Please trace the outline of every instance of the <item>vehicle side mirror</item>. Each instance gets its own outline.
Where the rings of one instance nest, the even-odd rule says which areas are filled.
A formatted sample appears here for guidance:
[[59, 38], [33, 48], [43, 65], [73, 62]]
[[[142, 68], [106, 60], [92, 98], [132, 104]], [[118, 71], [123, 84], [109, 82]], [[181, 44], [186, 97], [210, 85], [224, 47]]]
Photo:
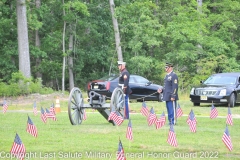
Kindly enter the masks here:
[[148, 86], [152, 84], [152, 82], [150, 81], [146, 83], [146, 86]]
[[202, 85], [204, 81], [201, 80], [200, 82]]

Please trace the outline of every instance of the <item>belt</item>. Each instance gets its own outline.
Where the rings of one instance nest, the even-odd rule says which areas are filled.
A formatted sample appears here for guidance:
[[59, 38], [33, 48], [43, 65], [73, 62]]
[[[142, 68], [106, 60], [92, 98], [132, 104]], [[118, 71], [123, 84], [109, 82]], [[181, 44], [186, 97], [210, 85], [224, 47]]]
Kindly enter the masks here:
[[117, 84], [123, 89], [124, 88], [124, 84]]

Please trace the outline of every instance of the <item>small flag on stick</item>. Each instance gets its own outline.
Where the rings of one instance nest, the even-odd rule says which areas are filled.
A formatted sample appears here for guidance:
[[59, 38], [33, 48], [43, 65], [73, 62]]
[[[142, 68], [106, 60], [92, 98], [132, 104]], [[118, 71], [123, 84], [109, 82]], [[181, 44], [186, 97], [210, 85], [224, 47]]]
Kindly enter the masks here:
[[149, 113], [149, 111], [146, 105], [146, 103], [147, 102], [143, 101], [141, 110], [139, 111], [143, 114], [141, 115], [148, 117]]
[[8, 108], [8, 106], [6, 100], [4, 100], [3, 105], [3, 113], [7, 113], [6, 112]]
[[83, 109], [83, 118], [81, 119], [86, 120], [87, 118], [87, 117], [85, 109]]
[[155, 122], [156, 128], [157, 129], [158, 129], [165, 125], [166, 121], [166, 117], [164, 111], [163, 112], [160, 117], [161, 118], [157, 119], [156, 124]]
[[173, 125], [171, 123], [170, 127], [167, 141], [169, 144], [175, 147], [177, 147], [178, 144], [177, 143], [176, 135], [174, 131]]
[[212, 119], [217, 117], [218, 116], [218, 112], [215, 106], [212, 104], [210, 114], [210, 118]]
[[126, 160], [126, 158], [124, 154], [124, 150], [121, 142], [119, 139], [119, 142], [117, 154], [117, 160]]
[[109, 120], [113, 120], [118, 126], [121, 125], [124, 120], [123, 117], [122, 117], [114, 110], [112, 110], [108, 118], [108, 122]]
[[157, 119], [157, 117], [154, 111], [153, 107], [152, 107], [148, 116], [148, 125], [151, 126], [151, 125], [156, 123]]
[[181, 117], [183, 114], [183, 112], [179, 104], [178, 103], [177, 110], [177, 117]]
[[47, 121], [47, 119], [46, 114], [43, 108], [41, 106], [41, 119], [45, 124]]
[[25, 156], [26, 151], [25, 147], [17, 133], [16, 134], [12, 147], [10, 151], [10, 153], [18, 158], [18, 159], [23, 160]]
[[54, 115], [56, 115], [54, 103], [51, 104], [53, 105], [51, 105], [49, 110], [51, 114], [52, 113]]
[[129, 121], [127, 129], [126, 138], [130, 140], [133, 140], [133, 137], [132, 126], [130, 118]]
[[33, 105], [33, 112], [36, 117], [37, 114], [37, 109], [36, 100]]
[[187, 122], [190, 128], [191, 132], [196, 132], [196, 126], [197, 122], [193, 111], [192, 109], [191, 112], [189, 114]]
[[51, 118], [52, 120], [56, 121], [56, 116], [52, 113], [46, 108], [46, 116], [47, 118]]
[[233, 125], [233, 120], [231, 112], [230, 107], [228, 107], [228, 113], [226, 121], [226, 124], [231, 125]]
[[233, 148], [233, 146], [231, 140], [230, 134], [229, 133], [227, 125], [226, 128], [222, 137], [222, 140], [225, 145], [228, 149], [230, 152]]
[[27, 127], [26, 131], [35, 137], [37, 137], [38, 134], [36, 126], [35, 126], [29, 116], [28, 115]]

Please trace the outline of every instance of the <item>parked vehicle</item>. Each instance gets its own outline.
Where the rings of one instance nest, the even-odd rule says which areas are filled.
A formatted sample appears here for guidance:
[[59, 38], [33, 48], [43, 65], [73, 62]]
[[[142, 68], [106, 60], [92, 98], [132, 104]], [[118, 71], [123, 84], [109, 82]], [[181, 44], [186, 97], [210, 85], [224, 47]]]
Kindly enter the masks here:
[[240, 102], [240, 73], [218, 73], [212, 75], [204, 81], [200, 81], [201, 85], [192, 88], [190, 94], [190, 98], [193, 103], [194, 106], [200, 106], [200, 103], [225, 103], [231, 107], [234, 107], [236, 103]]
[[[139, 101], [162, 101], [162, 94], [157, 93], [158, 88], [162, 88], [162, 86], [157, 84], [153, 84], [152, 82], [145, 78], [141, 76], [137, 75], [130, 75], [129, 85], [132, 91], [132, 92], [129, 96], [130, 101], [131, 99]], [[97, 80], [92, 81], [88, 83], [88, 94], [90, 91], [94, 91], [102, 95], [104, 95], [108, 98], [106, 99], [110, 99], [113, 91], [116, 87], [119, 87], [118, 83], [119, 77], [118, 75], [110, 75], [112, 76], [107, 76], [99, 79]]]

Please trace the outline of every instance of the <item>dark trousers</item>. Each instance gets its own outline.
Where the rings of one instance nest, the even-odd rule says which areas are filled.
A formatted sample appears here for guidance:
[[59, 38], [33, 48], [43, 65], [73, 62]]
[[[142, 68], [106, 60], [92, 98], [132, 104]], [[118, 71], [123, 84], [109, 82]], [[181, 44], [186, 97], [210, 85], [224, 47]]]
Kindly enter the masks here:
[[129, 99], [129, 95], [127, 93], [125, 96], [125, 117], [123, 118], [128, 119], [129, 119], [129, 104], [128, 103]]
[[[166, 101], [166, 104], [168, 115], [169, 124], [175, 124], [175, 116], [176, 112], [175, 114], [176, 111], [174, 107], [176, 107], [176, 101]], [[172, 104], [175, 103], [175, 105]]]

